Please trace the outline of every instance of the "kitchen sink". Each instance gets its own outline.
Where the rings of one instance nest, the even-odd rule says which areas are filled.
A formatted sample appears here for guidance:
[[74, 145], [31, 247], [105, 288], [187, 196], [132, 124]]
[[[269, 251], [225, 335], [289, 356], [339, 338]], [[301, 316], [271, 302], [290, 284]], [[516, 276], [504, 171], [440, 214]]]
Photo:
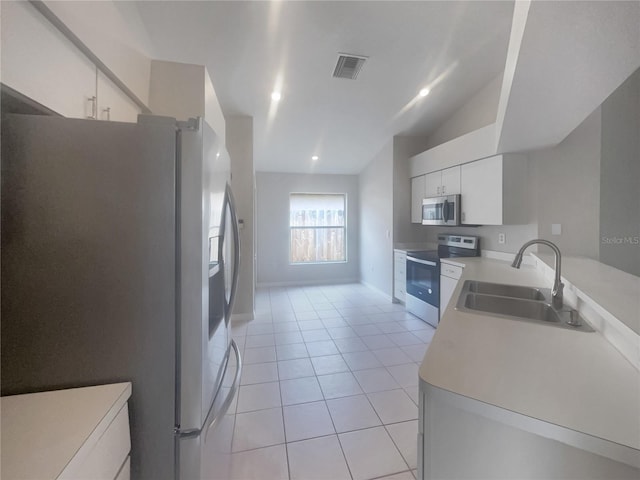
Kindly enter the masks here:
[[550, 305], [542, 302], [534, 301], [523, 301], [519, 299], [495, 296], [475, 294], [470, 294], [465, 297], [464, 306], [468, 309], [492, 313], [497, 313], [508, 316], [512, 316], [548, 322], [559, 322], [560, 318]]
[[466, 280], [456, 306], [456, 310], [474, 313], [480, 312], [494, 316], [516, 320], [526, 321], [586, 332], [594, 332], [592, 328], [581, 319], [578, 326], [569, 324], [573, 314], [575, 323], [577, 312], [572, 313], [570, 309], [556, 310], [546, 300], [551, 298], [549, 290], [532, 287], [526, 287], [511, 285], [506, 285]]
[[[493, 295], [504, 297], [508, 297], [535, 300], [550, 300], [549, 290], [531, 287], [504, 284], [500, 284], [476, 281], [468, 281], [467, 287], [469, 292], [480, 294]], [[547, 295], [543, 294], [543, 290], [546, 290]]]

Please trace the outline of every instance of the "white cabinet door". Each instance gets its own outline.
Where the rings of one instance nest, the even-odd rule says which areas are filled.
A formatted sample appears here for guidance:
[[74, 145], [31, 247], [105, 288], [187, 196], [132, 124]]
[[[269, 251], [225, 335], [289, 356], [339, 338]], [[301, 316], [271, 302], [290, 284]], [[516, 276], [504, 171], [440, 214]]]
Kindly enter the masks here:
[[441, 178], [442, 186], [441, 191], [443, 195], [452, 195], [460, 193], [460, 186], [461, 166], [455, 166], [441, 171], [442, 179]]
[[450, 276], [444, 275], [440, 275], [440, 317], [442, 320], [442, 315], [447, 308], [447, 306], [451, 300], [451, 298], [462, 273], [462, 268], [449, 265], [442, 263], [441, 268], [444, 274], [446, 269], [451, 272]]
[[439, 196], [443, 193], [441, 192], [442, 178], [441, 171], [438, 171], [425, 175], [426, 182], [425, 185], [425, 197], [434, 197]]
[[499, 225], [503, 223], [503, 157], [500, 155], [462, 165], [461, 170], [461, 220], [463, 224], [494, 225]]
[[2, 82], [17, 91], [33, 100], [66, 117], [85, 118], [91, 114], [88, 100], [95, 95], [96, 69], [94, 64], [28, 2], [1, 2], [2, 58]]
[[415, 177], [411, 179], [411, 222], [422, 224], [422, 201], [425, 196], [425, 175], [419, 177]]
[[98, 107], [98, 119], [133, 123], [137, 122], [137, 116], [141, 112], [137, 104], [132, 101], [124, 92], [100, 71], [98, 73], [97, 91]]

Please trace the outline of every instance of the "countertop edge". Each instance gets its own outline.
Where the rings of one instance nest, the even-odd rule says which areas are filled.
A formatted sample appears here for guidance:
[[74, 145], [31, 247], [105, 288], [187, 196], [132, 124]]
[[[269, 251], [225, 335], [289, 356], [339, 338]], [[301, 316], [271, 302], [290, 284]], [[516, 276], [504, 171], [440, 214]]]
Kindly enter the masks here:
[[451, 391], [432, 384], [420, 378], [420, 388], [429, 396], [437, 396], [444, 400], [451, 406], [539, 436], [551, 439], [629, 465], [640, 468], [640, 451], [628, 446], [609, 441], [586, 433], [577, 431], [504, 408]]
[[[485, 321], [497, 332], [496, 328], [500, 325], [495, 317], [479, 314], [468, 315], [454, 309], [455, 300], [460, 293], [464, 281], [475, 276], [482, 280], [482, 271], [492, 271], [490, 281], [496, 281], [495, 274], [501, 272], [508, 274], [510, 283], [527, 285], [548, 284], [545, 276], [537, 264], [532, 265], [520, 276], [516, 277], [518, 271], [505, 268], [510, 264], [502, 260], [496, 260], [485, 258], [458, 258], [455, 263], [465, 264], [463, 274], [454, 292], [452, 301], [444, 313], [441, 323], [445, 328], [443, 333], [438, 329], [421, 365], [419, 371], [420, 381], [455, 394], [524, 416], [597, 439], [602, 442], [623, 447], [640, 456], [640, 437], [633, 433], [635, 424], [640, 424], [629, 417], [629, 413], [634, 411], [628, 406], [634, 402], [640, 390], [640, 373], [634, 365], [621, 355], [600, 332], [593, 332], [601, 338], [593, 337], [588, 343], [590, 348], [605, 348], [599, 355], [607, 359], [607, 364], [601, 368], [599, 374], [602, 378], [602, 368], [622, 369], [622, 373], [618, 372], [616, 376], [626, 378], [630, 386], [627, 390], [631, 396], [626, 396], [625, 407], [619, 412], [625, 412], [629, 428], [624, 427], [619, 417], [612, 430], [602, 426], [602, 421], [584, 421], [585, 415], [594, 414], [603, 419], [609, 420], [609, 409], [616, 410], [619, 406], [614, 395], [607, 403], [608, 407], [591, 402], [591, 406], [575, 419], [573, 411], [567, 418], [566, 408], [556, 412], [547, 404], [551, 398], [542, 391], [540, 399], [544, 401], [546, 406], [531, 408], [531, 399], [524, 401], [518, 391], [506, 398], [485, 388], [479, 388], [477, 382], [470, 388], [468, 381], [469, 372], [457, 371], [454, 377], [442, 373], [453, 365], [446, 363], [454, 359], [451, 356], [470, 341], [468, 337], [460, 342], [451, 334], [473, 334], [477, 329], [475, 321]], [[528, 332], [534, 333], [530, 323], [507, 320], [515, 323], [503, 325], [508, 327], [506, 335], [519, 332], [513, 340], [523, 341]], [[498, 372], [487, 372], [492, 382], [504, 382]], [[538, 377], [537, 382], [543, 385], [558, 385], [558, 378], [562, 378], [562, 374], [551, 381], [541, 381]], [[550, 333], [545, 330], [535, 330], [537, 340], [544, 338]], [[493, 363], [495, 359], [487, 358], [482, 365], [504, 365], [504, 363]], [[519, 350], [518, 345], [511, 344], [507, 347], [516, 355]], [[557, 357], [559, 350], [558, 341], [554, 341], [554, 346], [544, 348], [553, 348]], [[564, 393], [570, 398], [576, 394], [571, 392], [571, 387], [566, 387]], [[473, 364], [470, 371], [479, 375], [478, 366]], [[583, 350], [580, 358], [590, 356], [590, 350]], [[558, 330], [545, 326], [536, 326], [536, 328]], [[496, 383], [501, 386], [503, 392], [508, 392], [503, 384]], [[571, 345], [580, 345], [583, 343], [571, 341]], [[584, 335], [584, 333], [571, 332], [571, 335]], [[459, 364], [452, 367], [467, 369]], [[488, 352], [486, 356], [491, 357], [494, 352]], [[551, 334], [560, 339], [561, 334]], [[466, 268], [470, 265], [475, 265], [472, 269]], [[448, 326], [446, 322], [455, 322]], [[550, 413], [550, 417], [546, 417], [546, 412]], [[572, 371], [565, 374], [571, 376]], [[523, 365], [529, 365], [525, 360]], [[505, 341], [510, 337], [503, 337]], [[575, 379], [572, 383], [575, 388]]]
[[[2, 477], [21, 478], [61, 478], [71, 473], [86, 460], [86, 455], [91, 452], [118, 414], [126, 404], [132, 392], [132, 382], [120, 383], [73, 388], [2, 397], [3, 439], [2, 460]], [[39, 445], [37, 455], [38, 462], [29, 462], [31, 449]], [[71, 437], [65, 434], [63, 442], [59, 431], [71, 428]], [[82, 412], [78, 419], [78, 411]]]

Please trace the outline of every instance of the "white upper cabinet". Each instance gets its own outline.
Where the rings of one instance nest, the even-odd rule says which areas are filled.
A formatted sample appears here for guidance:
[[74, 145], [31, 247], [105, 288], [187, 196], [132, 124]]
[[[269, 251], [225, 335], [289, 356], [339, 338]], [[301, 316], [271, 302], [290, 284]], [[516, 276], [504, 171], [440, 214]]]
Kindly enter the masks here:
[[102, 72], [98, 71], [97, 92], [97, 119], [126, 122], [136, 122], [138, 114], [141, 113], [139, 106], [125, 94], [107, 77]]
[[25, 96], [66, 117], [85, 118], [92, 114], [90, 99], [96, 95], [96, 66], [28, 2], [17, 2], [9, 1], [0, 3], [1, 12], [2, 52], [2, 82]]
[[460, 194], [460, 165], [442, 170], [430, 173], [425, 176], [426, 180], [425, 197], [433, 197], [447, 195]]
[[97, 67], [93, 60], [82, 51], [29, 2], [19, 2], [9, 1], [0, 3], [2, 28], [2, 82], [26, 97], [65, 117], [135, 122], [142, 108], [102, 72]]
[[441, 195], [441, 184], [442, 176], [440, 171], [430, 173], [424, 176], [426, 181], [425, 182], [425, 197], [435, 197]]
[[421, 224], [422, 222], [422, 201], [425, 197], [425, 176], [415, 177], [411, 179], [411, 222]]
[[461, 224], [481, 225], [524, 224], [528, 223], [527, 209], [528, 198], [527, 165], [525, 155], [506, 154], [491, 157], [461, 165]]
[[461, 190], [461, 184], [460, 180], [461, 176], [461, 166], [456, 166], [442, 170], [442, 174], [441, 191], [442, 195], [448, 195], [459, 194]]

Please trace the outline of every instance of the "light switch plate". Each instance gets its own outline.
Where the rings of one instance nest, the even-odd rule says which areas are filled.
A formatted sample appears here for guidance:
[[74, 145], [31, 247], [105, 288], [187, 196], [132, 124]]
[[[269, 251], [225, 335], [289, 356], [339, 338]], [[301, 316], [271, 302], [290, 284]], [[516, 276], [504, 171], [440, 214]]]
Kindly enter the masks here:
[[551, 231], [552, 235], [561, 235], [561, 224], [552, 224], [551, 227]]

